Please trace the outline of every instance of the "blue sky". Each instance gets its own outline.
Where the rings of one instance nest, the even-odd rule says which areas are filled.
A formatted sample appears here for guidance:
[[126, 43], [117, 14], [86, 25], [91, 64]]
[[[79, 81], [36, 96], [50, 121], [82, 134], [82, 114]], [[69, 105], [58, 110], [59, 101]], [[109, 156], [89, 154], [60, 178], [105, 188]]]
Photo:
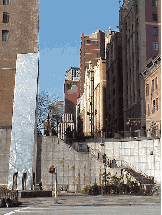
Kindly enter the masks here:
[[39, 93], [43, 90], [47, 90], [53, 93], [54, 91], [59, 97], [61, 101], [64, 97], [63, 96], [63, 88], [65, 73], [69, 68], [74, 66], [79, 67], [80, 59], [80, 52], [81, 34], [83, 31], [86, 35], [90, 35], [97, 30], [106, 30], [106, 34], [110, 25], [112, 30], [116, 30], [119, 23], [119, 0], [45, 0], [40, 0], [40, 4], [39, 27], [40, 25], [39, 34], [39, 43], [40, 59], [39, 82]]

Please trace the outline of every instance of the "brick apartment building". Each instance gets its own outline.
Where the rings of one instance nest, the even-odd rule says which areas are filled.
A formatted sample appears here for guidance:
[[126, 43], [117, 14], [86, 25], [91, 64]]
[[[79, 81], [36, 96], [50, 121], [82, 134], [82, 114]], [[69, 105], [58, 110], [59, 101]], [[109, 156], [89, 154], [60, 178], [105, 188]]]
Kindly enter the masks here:
[[77, 104], [77, 98], [79, 97], [80, 89], [80, 69], [76, 67], [72, 67], [66, 72], [65, 79], [64, 87], [65, 105], [65, 113], [73, 114], [73, 117], [75, 112], [75, 107]]
[[97, 64], [94, 68], [94, 131], [96, 134], [96, 138], [97, 136], [97, 132], [102, 132], [102, 134], [101, 134], [103, 137], [105, 130], [106, 132], [106, 87], [107, 83], [106, 78], [106, 60], [101, 58], [100, 58]]
[[106, 46], [106, 79], [107, 83], [106, 88], [106, 117], [107, 125], [106, 129], [107, 133], [107, 137], [113, 137], [115, 132], [116, 133], [120, 133], [118, 132], [124, 130], [123, 119], [123, 84], [122, 63], [122, 52], [121, 48], [122, 44], [121, 32], [113, 31], [109, 28], [109, 32], [106, 36], [107, 40], [109, 41]]
[[106, 60], [101, 58], [100, 58], [97, 63], [97, 64], [93, 69], [91, 61], [89, 63], [89, 67], [90, 68], [86, 69], [85, 75], [84, 92], [80, 98], [78, 99], [77, 108], [79, 114], [80, 112], [80, 118], [78, 115], [78, 119], [80, 119], [80, 123], [83, 123], [78, 126], [82, 125], [84, 136], [99, 137], [105, 133], [106, 129]]
[[105, 33], [100, 30], [97, 30], [96, 32], [91, 35], [84, 35], [84, 33], [82, 33], [81, 38], [80, 57], [80, 96], [83, 94], [84, 90], [84, 81], [86, 68], [89, 68], [89, 61], [91, 61], [93, 67], [97, 65], [97, 62], [101, 56], [101, 58], [104, 58], [105, 54]]
[[124, 117], [124, 131], [128, 131], [130, 127], [128, 120], [135, 122], [131, 124], [133, 131], [140, 129], [142, 135], [146, 135], [146, 124], [144, 119], [146, 118], [145, 103], [145, 92], [144, 81], [141, 75], [140, 75], [142, 71], [144, 71], [146, 63], [151, 57], [155, 57], [162, 51], [160, 50], [161, 44], [161, 0], [124, 0], [121, 8], [119, 14], [119, 27], [122, 34], [122, 45], [123, 79], [123, 95]]
[[148, 137], [152, 136], [152, 137], [156, 136], [161, 135], [161, 54], [159, 54], [156, 58], [148, 60], [145, 70], [142, 73], [143, 77], [145, 81], [145, 91], [146, 109], [146, 129], [147, 135]]
[[[38, 82], [38, 26], [39, 18], [38, 20], [39, 8], [39, 0], [34, 1], [30, 0], [23, 1], [21, 0], [4, 0], [0, 2], [1, 9], [0, 10], [0, 46], [1, 50], [0, 55], [0, 146], [1, 150], [0, 155], [1, 159], [0, 170], [0, 184], [7, 185], [11, 188], [16, 189], [29, 188], [28, 178], [33, 178], [30, 174], [27, 176], [27, 170], [23, 169], [24, 173], [19, 169], [15, 160], [15, 167], [12, 162], [13, 156], [11, 152], [15, 153], [13, 140], [17, 143], [17, 147], [23, 152], [26, 150], [18, 146], [22, 140], [20, 136], [24, 136], [24, 141], [25, 135], [29, 134], [27, 130], [29, 124], [32, 123], [32, 129], [35, 124], [37, 86]], [[25, 184], [21, 184], [22, 177], [26, 180]], [[36, 132], [34, 137], [34, 129], [32, 133], [32, 138], [36, 137]], [[28, 121], [28, 116], [30, 116], [31, 122]], [[24, 129], [26, 122], [26, 134]], [[16, 153], [15, 155], [15, 159], [17, 159]], [[22, 154], [22, 157], [27, 157]], [[24, 142], [19, 145], [22, 146]], [[10, 158], [10, 165], [9, 162], [9, 156]], [[33, 107], [30, 107], [32, 103]], [[14, 176], [14, 182], [12, 183]]]
[[1, 49], [0, 56], [0, 76], [1, 80], [0, 91], [1, 94], [0, 99], [0, 127], [5, 128], [11, 128], [12, 124], [12, 117], [14, 93], [15, 76], [16, 66], [17, 54], [34, 53], [38, 52], [38, 1], [34, 2], [30, 0], [25, 1], [19, 0], [18, 1], [12, 0], [13, 1], [8, 0], [4, 0], [0, 2], [1, 8], [0, 14], [1, 12], [0, 21], [1, 22], [0, 29], [0, 39], [1, 37], [0, 44]]

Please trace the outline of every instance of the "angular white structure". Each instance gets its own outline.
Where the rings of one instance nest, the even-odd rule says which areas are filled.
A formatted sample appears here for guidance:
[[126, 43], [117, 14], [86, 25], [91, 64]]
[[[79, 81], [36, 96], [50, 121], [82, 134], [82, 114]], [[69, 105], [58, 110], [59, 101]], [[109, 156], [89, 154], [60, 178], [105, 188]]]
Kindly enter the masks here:
[[16, 189], [21, 190], [25, 189], [29, 190], [32, 186], [32, 167], [33, 163], [35, 135], [36, 115], [36, 103], [38, 84], [38, 53], [33, 53], [29, 54], [17, 54], [16, 69], [15, 84], [14, 97], [13, 114], [12, 125], [11, 144], [10, 151], [9, 172], [8, 189]]

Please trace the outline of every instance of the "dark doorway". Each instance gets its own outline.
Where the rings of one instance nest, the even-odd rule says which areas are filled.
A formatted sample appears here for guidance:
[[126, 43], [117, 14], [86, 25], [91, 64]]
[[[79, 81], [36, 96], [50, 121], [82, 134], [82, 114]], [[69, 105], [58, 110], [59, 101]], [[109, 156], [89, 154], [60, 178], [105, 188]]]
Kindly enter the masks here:
[[18, 172], [16, 172], [15, 174], [14, 172], [13, 179], [13, 190], [16, 190], [17, 188], [17, 184]]
[[26, 190], [27, 178], [27, 173], [25, 172], [23, 173], [22, 182], [22, 190]]

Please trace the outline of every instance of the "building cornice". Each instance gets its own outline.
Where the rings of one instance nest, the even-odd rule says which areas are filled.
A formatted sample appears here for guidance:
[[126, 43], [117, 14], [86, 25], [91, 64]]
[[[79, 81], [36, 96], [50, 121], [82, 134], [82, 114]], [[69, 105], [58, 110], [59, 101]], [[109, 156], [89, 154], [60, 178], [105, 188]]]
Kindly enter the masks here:
[[159, 54], [156, 58], [148, 60], [146, 64], [145, 69], [141, 74], [143, 76], [144, 80], [145, 80], [158, 69], [161, 65], [161, 54]]

